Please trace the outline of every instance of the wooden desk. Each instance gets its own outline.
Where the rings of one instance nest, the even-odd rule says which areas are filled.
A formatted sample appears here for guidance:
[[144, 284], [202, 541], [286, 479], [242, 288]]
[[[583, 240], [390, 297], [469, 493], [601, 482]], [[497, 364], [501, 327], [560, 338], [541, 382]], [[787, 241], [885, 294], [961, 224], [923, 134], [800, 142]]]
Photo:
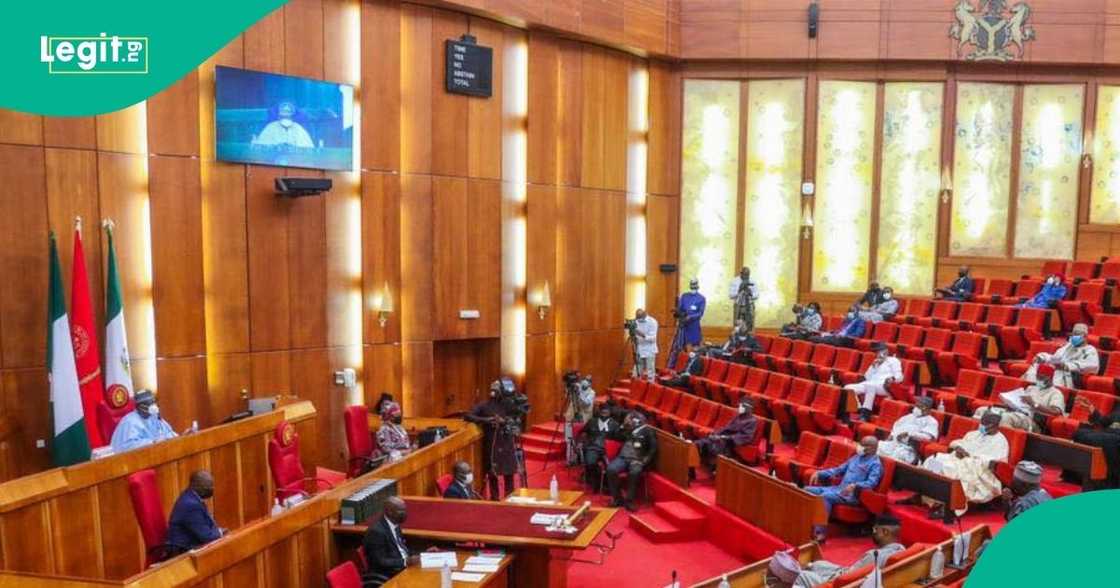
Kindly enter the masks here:
[[[417, 566], [413, 566], [406, 569], [383, 585], [386, 588], [431, 588], [439, 585], [440, 569], [423, 569]], [[469, 587], [492, 588], [505, 588], [510, 585], [509, 578], [509, 567], [514, 558], [511, 554], [506, 554], [499, 565], [498, 571], [487, 575], [481, 582], [473, 583], [454, 581], [453, 586], [464, 588]], [[458, 569], [461, 569], [465, 561], [476, 553], [467, 551], [457, 551], [458, 563]]]
[[[700, 461], [697, 447], [694, 443], [655, 427], [658, 441], [658, 451], [655, 457], [653, 470], [672, 481], [682, 488], [688, 488], [690, 483], [689, 469], [700, 467]], [[764, 427], [763, 434], [766, 439], [768, 451], [782, 441], [780, 428], [775, 421], [762, 417], [756, 417], [758, 421], [758, 426]]]
[[899, 489], [911, 490], [943, 503], [953, 510], [961, 510], [967, 507], [967, 501], [960, 482], [917, 466], [896, 461], [892, 482], [892, 487]]
[[[884, 568], [882, 574], [882, 588], [900, 588], [917, 584], [922, 585], [924, 580], [928, 579], [933, 553], [940, 551], [944, 553], [947, 564], [952, 562], [953, 540], [950, 539], [920, 553], [892, 564]], [[971, 534], [967, 564], [969, 568], [975, 561], [977, 552], [982, 544], [993, 536], [988, 525], [980, 525], [967, 532]], [[860, 588], [861, 580], [847, 585], [842, 588]], [[956, 572], [947, 566], [944, 577], [937, 582]]]
[[[518, 488], [509, 496], [530, 497], [540, 501], [550, 501], [550, 491], [546, 488]], [[578, 506], [585, 494], [582, 491], [559, 490], [559, 505], [568, 506]], [[508, 496], [506, 502], [510, 501]]]
[[273, 492], [267, 457], [267, 440], [283, 418], [296, 424], [297, 429], [314, 424], [315, 408], [305, 400], [273, 412], [214, 427], [146, 447], [73, 466], [58, 468], [0, 483], [0, 569], [107, 579], [123, 579], [142, 571], [143, 547], [128, 491], [127, 476], [142, 469], [156, 470], [164, 512], [169, 514], [175, 500], [186, 486], [191, 471], [207, 468], [215, 473], [214, 515], [220, 526], [235, 529], [254, 519], [269, 514]]
[[[765, 579], [771, 558], [767, 558], [742, 567], [732, 570], [692, 585], [691, 588], [717, 588], [724, 575], [733, 588], [765, 588]], [[803, 567], [814, 561], [821, 559], [820, 547], [815, 543], [807, 543], [799, 547], [798, 558]]]
[[720, 457], [717, 465], [716, 488], [716, 504], [792, 545], [804, 544], [811, 542], [813, 526], [826, 525], [828, 520], [823, 499], [790, 484], [724, 457]]

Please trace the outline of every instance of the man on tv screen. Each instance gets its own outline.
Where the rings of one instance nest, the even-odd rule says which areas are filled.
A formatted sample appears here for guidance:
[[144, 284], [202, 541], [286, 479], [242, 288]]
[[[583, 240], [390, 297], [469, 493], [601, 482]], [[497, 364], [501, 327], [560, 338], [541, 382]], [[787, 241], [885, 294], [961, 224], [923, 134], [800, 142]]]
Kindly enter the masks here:
[[293, 120], [296, 110], [295, 105], [290, 101], [282, 101], [277, 108], [278, 119], [270, 122], [253, 139], [251, 144], [259, 146], [277, 146], [284, 145], [301, 148], [314, 148], [313, 143], [309, 134], [301, 125]]

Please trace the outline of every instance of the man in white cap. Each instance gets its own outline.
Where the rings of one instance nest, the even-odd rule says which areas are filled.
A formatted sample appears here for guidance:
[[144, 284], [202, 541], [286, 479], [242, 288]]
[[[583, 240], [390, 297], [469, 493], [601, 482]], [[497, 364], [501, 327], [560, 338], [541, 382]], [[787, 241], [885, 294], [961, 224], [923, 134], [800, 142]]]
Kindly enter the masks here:
[[1009, 522], [1017, 516], [1030, 509], [1052, 499], [1050, 495], [1040, 486], [1043, 470], [1038, 464], [1032, 461], [1023, 460], [1017, 464], [1010, 487], [1002, 490], [1002, 496], [1007, 506], [1005, 517]]
[[1073, 326], [1070, 337], [1067, 343], [1060, 347], [1053, 353], [1038, 353], [1034, 358], [1031, 365], [1023, 375], [1023, 379], [1032, 382], [1038, 382], [1038, 371], [1041, 366], [1048, 365], [1054, 367], [1053, 384], [1059, 386], [1069, 388], [1079, 387], [1075, 381], [1075, 375], [1084, 376], [1097, 374], [1100, 367], [1098, 350], [1087, 342], [1088, 326], [1083, 323], [1078, 323]]
[[892, 427], [890, 437], [878, 444], [878, 455], [911, 464], [917, 463], [917, 454], [913, 443], [933, 441], [938, 437], [939, 425], [937, 421], [931, 414], [933, 403], [931, 396], [918, 397], [912, 412], [896, 420]]
[[634, 377], [644, 377], [650, 381], [654, 381], [656, 372], [656, 357], [658, 353], [657, 338], [658, 322], [643, 309], [639, 308], [635, 313], [634, 328], [632, 334], [634, 341], [636, 353], [636, 361], [633, 372]]
[[903, 377], [902, 369], [900, 360], [890, 354], [886, 344], [881, 341], [875, 341], [870, 348], [877, 353], [876, 357], [865, 373], [863, 381], [846, 385], [843, 388], [856, 394], [859, 399], [859, 412], [861, 419], [866, 421], [870, 418], [876, 396], [889, 396], [888, 387], [892, 384], [900, 382]]
[[168, 439], [176, 437], [176, 433], [168, 423], [159, 416], [159, 409], [152, 391], [147, 389], [141, 389], [134, 396], [135, 409], [123, 417], [115, 429], [111, 439], [110, 444], [114, 453], [119, 453], [159, 442]]
[[905, 547], [899, 543], [900, 521], [891, 515], [881, 515], [876, 520], [872, 529], [872, 539], [876, 546], [847, 567], [825, 560], [816, 560], [803, 567], [788, 552], [776, 552], [768, 567], [767, 586], [778, 586], [796, 588], [812, 588], [826, 583], [844, 574], [875, 563], [880, 568], [886, 565], [887, 560], [894, 554], [904, 551]]

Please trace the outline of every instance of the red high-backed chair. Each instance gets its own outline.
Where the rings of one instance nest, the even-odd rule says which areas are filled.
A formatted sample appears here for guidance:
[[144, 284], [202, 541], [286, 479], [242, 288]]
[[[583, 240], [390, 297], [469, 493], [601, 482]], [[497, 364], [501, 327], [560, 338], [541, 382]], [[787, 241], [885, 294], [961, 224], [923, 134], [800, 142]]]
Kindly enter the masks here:
[[703, 358], [705, 369], [701, 375], [689, 377], [689, 386], [693, 394], [696, 394], [706, 398], [712, 398], [711, 388], [713, 384], [717, 384], [722, 383], [731, 364], [727, 361], [709, 358]]
[[934, 395], [937, 405], [944, 404], [946, 411], [958, 414], [967, 411], [969, 400], [976, 398], [986, 398], [991, 375], [987, 372], [976, 370], [961, 370], [958, 375], [958, 379], [955, 387], [936, 391]]
[[986, 314], [986, 306], [982, 304], [968, 302], [970, 303], [962, 303], [956, 319], [945, 326], [959, 330], [973, 330], [976, 325], [983, 322]]
[[1115, 352], [1102, 352], [1100, 361], [1104, 364], [1102, 375], [1094, 376], [1087, 376], [1085, 379], [1085, 387], [1090, 390], [1108, 394], [1120, 394], [1120, 351]]
[[1043, 263], [1039, 274], [1044, 278], [1053, 274], [1066, 274], [1066, 267], [1067, 265], [1065, 261], [1057, 260], [1048, 260]]
[[699, 403], [703, 399], [697, 396], [689, 394], [683, 394], [674, 412], [661, 415], [658, 421], [658, 425], [662, 428], [674, 433], [681, 432], [676, 428], [678, 423], [686, 422], [690, 422], [697, 410]]
[[[1008, 427], [1000, 427], [1000, 432], [1002, 432], [1008, 441], [1009, 449], [1008, 460], [997, 463], [994, 472], [1005, 487], [1011, 484], [1014, 468], [1023, 457], [1028, 436], [1028, 432], [1021, 430]], [[977, 428], [979, 426], [979, 422], [975, 420]]]
[[869, 350], [873, 341], [881, 341], [888, 344], [894, 342], [898, 335], [899, 325], [888, 321], [876, 322], [870, 333], [870, 337], [855, 340], [855, 345], [857, 349], [864, 350]]
[[881, 439], [888, 438], [891, 430], [896, 421], [911, 412], [911, 406], [906, 403], [892, 399], [886, 399], [881, 402], [878, 414], [873, 416], [870, 421], [856, 424], [856, 438], [860, 439], [866, 436], [873, 435]]
[[977, 429], [980, 425], [978, 420], [959, 415], [952, 415], [949, 419], [949, 423], [947, 432], [944, 437], [937, 441], [925, 443], [920, 447], [920, 453], [924, 458], [934, 454], [948, 452], [948, 447], [951, 442], [962, 438], [967, 433]]
[[827, 384], [819, 384], [811, 405], [796, 407], [795, 415], [798, 428], [803, 431], [808, 430], [826, 434], [836, 434], [840, 426], [837, 417], [840, 411], [840, 401], [843, 395], [842, 390], [839, 386]]
[[836, 373], [836, 378], [839, 383], [844, 385], [856, 382], [861, 381], [877, 354], [869, 352], [861, 352], [858, 365], [850, 371]]
[[976, 332], [986, 333], [994, 337], [998, 337], [1001, 327], [1013, 325], [1018, 315], [1018, 308], [1008, 305], [990, 305], [985, 307], [986, 309], [985, 321], [975, 324], [972, 330]]
[[985, 292], [985, 290], [987, 283], [987, 279], [983, 277], [974, 277], [973, 279], [974, 287], [973, 291], [973, 295], [969, 297], [969, 301], [975, 301], [975, 295]]
[[[345, 474], [316, 466], [315, 476], [311, 478], [306, 477], [300, 459], [299, 436], [292, 424], [285, 420], [280, 422], [275, 429], [273, 437], [268, 441], [268, 458], [277, 498], [282, 501], [296, 495], [308, 496], [324, 488], [328, 489], [345, 480]], [[306, 488], [314, 488], [310, 492]]]
[[1103, 264], [1091, 261], [1074, 261], [1070, 266], [1070, 270], [1068, 277], [1071, 283], [1078, 284], [1084, 281], [1096, 279], [1099, 272]]
[[986, 339], [982, 334], [964, 331], [957, 331], [953, 338], [953, 343], [949, 350], [936, 354], [936, 373], [941, 384], [952, 384], [956, 382], [958, 373], [961, 369], [976, 369], [980, 367], [980, 360], [985, 349]]
[[900, 327], [896, 342], [887, 344], [888, 350], [893, 354], [904, 356], [907, 349], [913, 348], [921, 346], [925, 335], [925, 330], [922, 326], [907, 324]]
[[1061, 317], [1062, 331], [1068, 331], [1077, 323], [1093, 324], [1097, 315], [1102, 312], [1106, 290], [1105, 284], [1086, 282], [1077, 286], [1074, 299], [1058, 301], [1057, 308]]
[[110, 390], [103, 391], [103, 401], [97, 404], [97, 425], [102, 436], [107, 444], [112, 437], [118, 423], [130, 412], [134, 410], [135, 403], [123, 386], [117, 386]]
[[771, 373], [768, 378], [766, 386], [760, 394], [752, 394], [752, 399], [756, 413], [761, 409], [762, 416], [771, 416], [769, 409], [769, 400], [784, 399], [787, 395], [791, 384], [792, 378], [788, 375], [777, 373]]
[[788, 482], [800, 479], [799, 468], [815, 466], [823, 459], [828, 446], [828, 439], [813, 432], [803, 431], [800, 436], [793, 456], [774, 456], [771, 461], [772, 467], [778, 478]]
[[772, 417], [779, 425], [783, 431], [791, 432], [794, 421], [794, 412], [799, 407], [807, 407], [812, 401], [817, 385], [815, 381], [802, 378], [794, 378], [788, 396], [783, 399], [774, 399], [769, 402], [769, 410]]
[[993, 377], [988, 396], [972, 398], [968, 400], [968, 409], [960, 412], [970, 415], [981, 407], [1000, 404], [1000, 400], [999, 395], [1005, 392], [1017, 389], [1029, 384], [1025, 381], [1014, 377], [997, 375]]
[[739, 460], [748, 465], [758, 465], [766, 455], [767, 442], [769, 427], [773, 425], [773, 421], [769, 421], [764, 419], [759, 419], [752, 440], [745, 444], [734, 447], [735, 455]]
[[1101, 313], [1096, 316], [1087, 338], [1089, 343], [1095, 346], [1100, 350], [1112, 350], [1116, 348], [1116, 342], [1120, 335], [1120, 314], [1109, 314]]
[[145, 547], [145, 568], [166, 559], [180, 549], [167, 544], [168, 524], [161, 502], [155, 469], [145, 469], [132, 474], [127, 477], [130, 496], [133, 508]]
[[346, 561], [327, 572], [327, 581], [330, 588], [362, 588], [363, 585], [361, 576], [356, 565], [350, 561]]
[[813, 378], [818, 369], [831, 367], [837, 352], [838, 348], [830, 345], [816, 345], [813, 350], [812, 354], [806, 362], [794, 362], [792, 366], [794, 374], [798, 377], [805, 378]]
[[988, 304], [1001, 304], [1005, 298], [1011, 298], [1014, 288], [1014, 282], [1008, 279], [996, 278], [988, 279], [987, 289], [983, 295], [973, 295], [972, 301]]
[[711, 426], [719, 414], [720, 405], [712, 401], [701, 399], [698, 404], [697, 410], [691, 421], [685, 422], [675, 422], [676, 429], [685, 433], [685, 435], [691, 438], [700, 438], [700, 431], [712, 431]]
[[378, 451], [372, 435], [369, 429], [368, 416], [368, 408], [364, 405], [347, 406], [344, 412], [344, 422], [349, 455], [347, 476], [352, 478], [362, 474], [378, 464]]
[[776, 365], [782, 373], [792, 373], [791, 365], [798, 363], [807, 363], [814, 352], [814, 344], [803, 340], [793, 341], [790, 355], [783, 361], [776, 362]]
[[1016, 377], [1021, 377], [1031, 366], [1035, 357], [1040, 353], [1052, 353], [1058, 349], [1062, 344], [1060, 341], [1050, 340], [1031, 341], [1026, 357], [1021, 361], [1012, 361], [1003, 362], [1000, 367], [1005, 374]]
[[936, 360], [936, 355], [941, 352], [947, 350], [951, 344], [953, 332], [947, 329], [941, 328], [927, 328], [925, 338], [921, 347], [916, 347], [908, 348], [904, 356], [908, 359], [915, 361], [923, 361], [932, 365]]
[[665, 387], [662, 392], [661, 400], [657, 406], [649, 407], [646, 411], [649, 415], [656, 425], [660, 426], [662, 418], [673, 415], [682, 397], [689, 395], [678, 390], [673, 388]]
[[[1015, 282], [1014, 289], [1013, 298], [1017, 298], [1019, 303], [1024, 302], [1032, 297], [1040, 291], [1044, 283], [1044, 279], [1030, 278], [1024, 278]], [[1006, 303], [1011, 301], [1003, 301]]]
[[1107, 414], [1112, 411], [1117, 399], [1115, 395], [1079, 390], [1074, 393], [1074, 401], [1068, 417], [1061, 416], [1049, 418], [1049, 428], [1051, 435], [1067, 439], [1072, 439], [1074, 433], [1082, 423], [1088, 423], [1092, 411], [1081, 404], [1076, 400], [1081, 399], [1089, 401], [1100, 414]]
[[630, 390], [628, 395], [615, 397], [618, 402], [622, 407], [630, 409], [644, 402], [653, 386], [651, 382], [643, 378], [632, 378], [630, 381]]
[[836, 352], [831, 368], [818, 368], [814, 370], [816, 379], [823, 382], [831, 380], [836, 381], [840, 381], [840, 373], [853, 373], [858, 368], [862, 353], [857, 350], [848, 348], [839, 348]]
[[436, 483], [436, 488], [439, 496], [442, 497], [455, 479], [452, 473], [445, 473], [437, 478]]
[[1001, 328], [999, 332], [999, 346], [1002, 357], [1007, 358], [1021, 358], [1025, 356], [1031, 341], [1043, 339], [1047, 331], [1046, 327], [1050, 311], [1042, 309], [1022, 308], [1019, 312], [1018, 318], [1014, 326]]
[[929, 299], [910, 299], [907, 304], [904, 312], [900, 312], [889, 319], [897, 323], [910, 324], [916, 322], [919, 318], [928, 316], [931, 313], [932, 303]]
[[776, 369], [775, 366], [778, 360], [782, 360], [789, 356], [793, 345], [793, 341], [784, 337], [779, 337], [773, 340], [770, 350], [765, 354], [755, 354], [754, 359], [757, 366], [769, 369]]
[[1113, 258], [1101, 264], [1099, 274], [1094, 280], [1103, 282], [1110, 286], [1120, 283], [1120, 258]]
[[697, 428], [698, 437], [703, 437], [712, 434], [713, 432], [722, 428], [731, 422], [738, 414], [737, 409], [729, 406], [719, 405], [716, 417], [709, 428]]
[[718, 384], [709, 385], [710, 398], [717, 402], [731, 404], [735, 404], [738, 398], [737, 394], [733, 400], [730, 390], [736, 388], [741, 388], [746, 380], [748, 373], [748, 366], [737, 363], [732, 363], [729, 367], [723, 382]]
[[936, 326], [941, 327], [944, 323], [948, 323], [955, 319], [959, 310], [960, 303], [956, 301], [944, 300], [938, 300], [933, 303], [931, 314], [926, 317], [917, 318], [917, 324], [924, 327]]
[[842, 504], [835, 505], [831, 512], [831, 518], [839, 522], [851, 525], [860, 525], [865, 524], [887, 511], [888, 505], [888, 495], [893, 479], [895, 468], [895, 461], [891, 459], [882, 459], [882, 473], [879, 483], [875, 488], [858, 490], [858, 497], [859, 503], [854, 505]]
[[809, 481], [812, 475], [821, 470], [827, 469], [841, 465], [855, 454], [857, 448], [855, 444], [849, 441], [834, 438], [829, 440], [828, 448], [822, 461], [817, 465], [811, 465], [801, 468], [799, 472], [799, 480], [802, 485], [809, 485]]

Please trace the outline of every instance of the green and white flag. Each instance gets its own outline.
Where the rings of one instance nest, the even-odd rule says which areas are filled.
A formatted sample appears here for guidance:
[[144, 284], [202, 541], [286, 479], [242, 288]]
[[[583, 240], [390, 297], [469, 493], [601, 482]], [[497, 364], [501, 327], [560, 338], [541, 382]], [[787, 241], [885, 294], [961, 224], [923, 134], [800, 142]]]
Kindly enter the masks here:
[[54, 431], [54, 435], [51, 447], [52, 459], [56, 466], [70, 465], [90, 460], [91, 450], [87, 434], [67, 312], [56, 240], [52, 232], [50, 239], [49, 323], [47, 346], [47, 362]]
[[108, 236], [108, 262], [106, 299], [105, 374], [104, 385], [110, 399], [117, 405], [122, 406], [133, 394], [133, 387], [130, 370], [122, 297], [113, 237], [113, 226], [111, 221], [106, 220], [103, 224]]

